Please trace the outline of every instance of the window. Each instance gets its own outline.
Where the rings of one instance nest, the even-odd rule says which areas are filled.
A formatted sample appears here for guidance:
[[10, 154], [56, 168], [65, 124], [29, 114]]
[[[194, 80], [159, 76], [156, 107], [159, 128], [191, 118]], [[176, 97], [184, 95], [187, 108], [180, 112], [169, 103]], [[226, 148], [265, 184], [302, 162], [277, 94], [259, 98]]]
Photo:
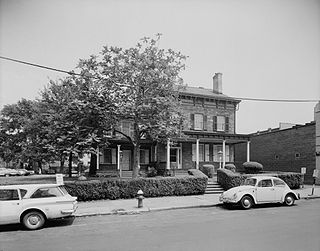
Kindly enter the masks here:
[[[210, 161], [208, 160], [209, 156], [209, 145], [207, 144], [199, 144], [199, 161], [203, 162], [204, 161]], [[196, 144], [192, 144], [192, 161], [196, 161]]]
[[244, 185], [253, 186], [255, 186], [257, 180], [254, 178], [248, 178], [244, 181]]
[[21, 198], [22, 198], [26, 195], [27, 191], [28, 190], [22, 189], [20, 189]]
[[275, 156], [275, 160], [278, 160], [280, 158], [279, 155], [276, 154]]
[[275, 186], [285, 186], [285, 182], [281, 180], [275, 179], [273, 181]]
[[201, 114], [194, 114], [194, 130], [203, 130], [203, 115]]
[[115, 164], [116, 162], [116, 149], [114, 148], [104, 148], [102, 151], [102, 155], [100, 155], [100, 163], [107, 164]]
[[273, 186], [272, 183], [271, 179], [265, 179], [267, 180], [263, 180], [259, 181], [258, 186], [259, 187], [272, 187]]
[[213, 119], [213, 131], [226, 132], [230, 131], [229, 130], [229, 117], [223, 116], [214, 116]]
[[0, 201], [17, 200], [19, 200], [18, 190], [16, 189], [1, 189], [0, 192]]
[[299, 152], [296, 152], [295, 155], [295, 159], [300, 159], [301, 155]]
[[122, 121], [121, 124], [121, 132], [130, 137], [134, 136], [133, 135], [133, 126], [131, 122], [127, 121]]
[[[219, 157], [219, 152], [223, 152], [223, 146], [221, 145], [214, 145], [213, 148], [213, 161], [215, 162], [219, 162], [221, 156], [221, 161], [223, 161], [223, 157], [222, 153]], [[229, 145], [225, 145], [225, 161], [228, 162], [233, 161], [233, 156], [234, 155], [230, 154], [230, 147]]]
[[51, 188], [41, 188], [36, 191], [30, 198], [40, 198], [55, 197], [59, 197], [63, 195], [61, 191], [57, 188], [59, 187], [53, 187]]
[[140, 163], [143, 164], [149, 164], [149, 149], [140, 149]]

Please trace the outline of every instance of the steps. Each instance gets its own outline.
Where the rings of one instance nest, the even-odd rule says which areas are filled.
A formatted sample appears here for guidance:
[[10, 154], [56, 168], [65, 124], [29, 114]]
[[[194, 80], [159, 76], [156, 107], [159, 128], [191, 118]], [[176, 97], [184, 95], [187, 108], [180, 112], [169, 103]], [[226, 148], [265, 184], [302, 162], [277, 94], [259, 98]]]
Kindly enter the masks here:
[[224, 190], [218, 183], [217, 184], [216, 178], [209, 178], [208, 181], [207, 187], [205, 191], [205, 194], [220, 194], [225, 191]]

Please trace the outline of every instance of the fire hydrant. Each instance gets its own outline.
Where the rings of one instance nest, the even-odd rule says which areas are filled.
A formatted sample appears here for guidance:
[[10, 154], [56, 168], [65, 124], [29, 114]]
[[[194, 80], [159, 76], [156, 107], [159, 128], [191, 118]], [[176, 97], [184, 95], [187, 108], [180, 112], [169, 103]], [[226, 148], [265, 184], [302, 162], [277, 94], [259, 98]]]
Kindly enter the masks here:
[[143, 206], [143, 202], [144, 196], [143, 195], [143, 191], [140, 189], [137, 193], [138, 207], [138, 208], [142, 208]]

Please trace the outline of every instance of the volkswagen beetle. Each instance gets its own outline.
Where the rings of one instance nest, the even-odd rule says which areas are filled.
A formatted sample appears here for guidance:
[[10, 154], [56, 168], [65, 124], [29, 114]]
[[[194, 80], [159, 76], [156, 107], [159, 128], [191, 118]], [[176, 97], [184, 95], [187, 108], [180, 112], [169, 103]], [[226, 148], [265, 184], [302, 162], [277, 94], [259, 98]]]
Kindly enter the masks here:
[[236, 187], [234, 187], [222, 193], [219, 200], [225, 204], [239, 204], [243, 209], [247, 209], [251, 208], [254, 204], [275, 203], [282, 203], [288, 206], [292, 206], [296, 200], [300, 200], [300, 195], [289, 188], [287, 184], [281, 179], [276, 177], [266, 176], [254, 176], [246, 179], [243, 185]]

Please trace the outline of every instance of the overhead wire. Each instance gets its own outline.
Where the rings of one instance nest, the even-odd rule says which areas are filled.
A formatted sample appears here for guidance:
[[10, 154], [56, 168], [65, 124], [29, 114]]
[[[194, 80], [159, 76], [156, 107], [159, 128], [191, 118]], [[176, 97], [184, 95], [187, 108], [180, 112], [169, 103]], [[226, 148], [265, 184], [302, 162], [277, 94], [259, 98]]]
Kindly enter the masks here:
[[[70, 75], [72, 75], [84, 77], [97, 79], [101, 80], [101, 78], [93, 76], [85, 76], [81, 74], [71, 71], [63, 70], [38, 64], [28, 62], [11, 58], [2, 56], [0, 54], [0, 59], [2, 59], [18, 63], [27, 65], [44, 69], [63, 73]], [[258, 98], [238, 97], [230, 97], [229, 95], [229, 98], [238, 99], [238, 100], [247, 101], [251, 101], [270, 102], [278, 102], [297, 103], [318, 102], [319, 102], [320, 99], [272, 99]]]

